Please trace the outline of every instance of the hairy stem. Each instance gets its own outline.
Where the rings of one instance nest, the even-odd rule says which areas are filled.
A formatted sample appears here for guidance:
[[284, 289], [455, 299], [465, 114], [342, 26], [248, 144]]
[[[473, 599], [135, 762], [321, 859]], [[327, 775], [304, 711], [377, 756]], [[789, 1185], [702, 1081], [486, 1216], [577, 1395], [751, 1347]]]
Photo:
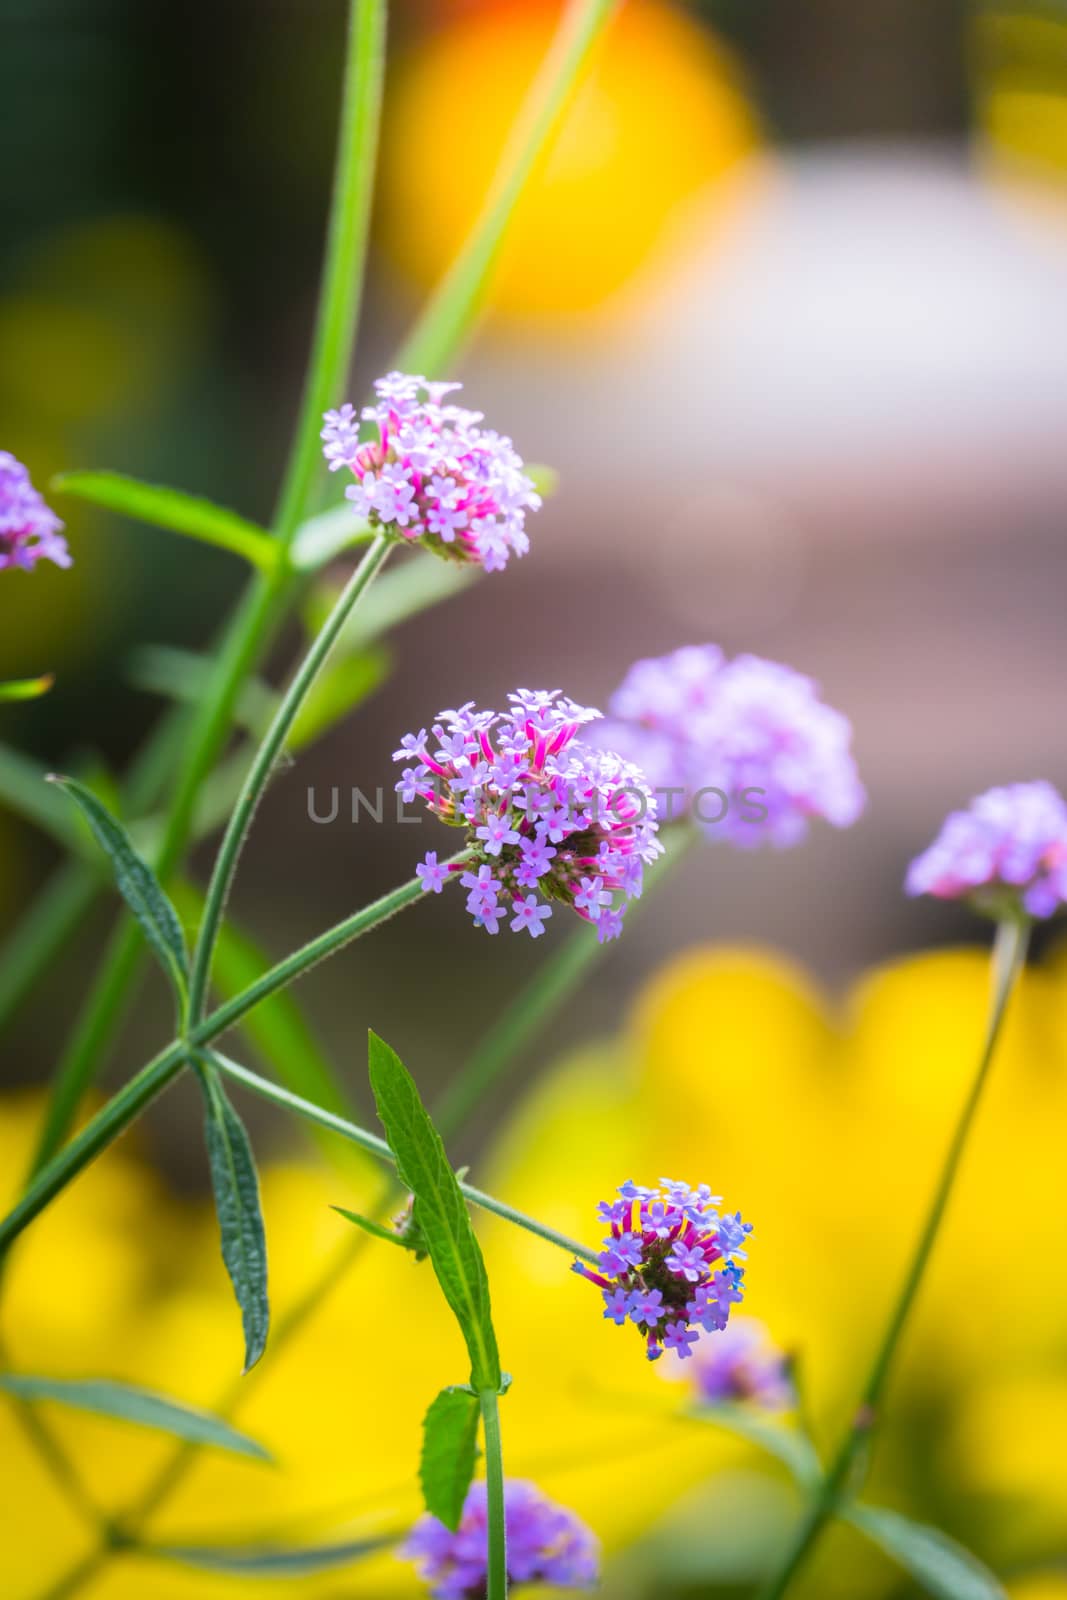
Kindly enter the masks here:
[[487, 1600], [504, 1600], [508, 1592], [504, 1481], [498, 1394], [495, 1390], [487, 1389], [479, 1392], [478, 1396], [482, 1414], [486, 1467], [488, 1543]]
[[290, 684], [251, 765], [221, 843], [209, 885], [192, 965], [189, 994], [189, 1017], [194, 1024], [202, 1016], [213, 956], [227, 897], [253, 816], [292, 726], [349, 617], [383, 565], [390, 545], [384, 535], [378, 535], [347, 583]]

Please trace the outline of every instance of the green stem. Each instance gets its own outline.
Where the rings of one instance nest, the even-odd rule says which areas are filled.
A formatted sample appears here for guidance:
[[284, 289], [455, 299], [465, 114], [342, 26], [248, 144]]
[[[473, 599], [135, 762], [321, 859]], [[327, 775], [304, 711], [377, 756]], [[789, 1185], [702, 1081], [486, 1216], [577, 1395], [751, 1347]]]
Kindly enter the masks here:
[[[385, 0], [352, 0], [335, 178], [324, 267], [307, 381], [274, 524], [275, 535], [286, 553], [308, 508], [317, 463], [322, 412], [341, 394], [351, 359], [365, 275], [384, 63]], [[185, 855], [199, 789], [228, 735], [238, 694], [284, 612], [284, 601], [296, 581], [283, 558], [271, 573], [253, 578], [226, 640], [213, 685], [193, 725], [174, 800], [154, 866], [164, 882]], [[71, 1126], [98, 1059], [122, 1017], [140, 954], [140, 931], [127, 920], [111, 944], [101, 973], [61, 1062], [33, 1166], [35, 1173], [58, 1148]]]
[[897, 1350], [931, 1258], [990, 1072], [1008, 1003], [1025, 961], [1030, 925], [1014, 919], [998, 923], [993, 955], [993, 991], [988, 1021], [976, 1072], [962, 1107], [915, 1251], [873, 1363], [853, 1421], [791, 1545], [781, 1569], [761, 1591], [759, 1600], [781, 1600], [806, 1562], [828, 1522], [832, 1520], [847, 1493], [857, 1457], [872, 1433]]
[[460, 252], [414, 326], [397, 357], [400, 370], [437, 375], [472, 328], [484, 298], [510, 219], [534, 166], [567, 103], [594, 42], [619, 5], [619, 0], [572, 0], [513, 126], [483, 207]]
[[[382, 924], [421, 896], [423, 886], [417, 877], [344, 920], [299, 949], [193, 1027], [186, 1038], [176, 1040], [150, 1062], [90, 1119], [77, 1135], [36, 1172], [19, 1202], [0, 1224], [0, 1257], [31, 1221], [71, 1182], [74, 1177], [120, 1134], [179, 1073], [193, 1051], [212, 1042], [269, 995], [298, 978], [311, 967]], [[462, 852], [448, 864], [458, 864], [468, 859]]]
[[320, 435], [323, 413], [339, 401], [346, 386], [358, 325], [366, 273], [385, 63], [387, 0], [350, 0], [341, 116], [325, 255], [309, 364], [297, 427], [276, 515], [277, 535], [288, 545], [309, 510], [316, 478], [322, 462]]
[[488, 1565], [486, 1600], [506, 1600], [508, 1589], [504, 1481], [498, 1395], [494, 1389], [479, 1390], [484, 1435], [487, 1495]]
[[213, 957], [226, 902], [244, 842], [257, 807], [289, 732], [351, 613], [380, 570], [389, 551], [389, 539], [379, 533], [347, 583], [290, 684], [251, 765], [229, 820], [213, 869], [193, 959], [189, 993], [189, 1017], [194, 1024], [202, 1016]]
[[[434, 1121], [445, 1139], [460, 1129], [520, 1053], [578, 989], [584, 977], [614, 946], [599, 944], [591, 927], [579, 926], [565, 938], [520, 991], [474, 1049], [434, 1106]], [[666, 884], [688, 852], [701, 837], [695, 828], [672, 829], [666, 855], [648, 872], [642, 899], [630, 905], [627, 915], [627, 932], [652, 895]]]
[[[395, 1167], [395, 1156], [385, 1140], [279, 1086], [225, 1057], [212, 1053], [210, 1059], [222, 1074], [282, 1108], [312, 1121], [357, 1145], [391, 1167]], [[461, 1180], [458, 1187], [469, 1202], [508, 1221], [571, 1255], [596, 1265], [599, 1256], [567, 1236]]]

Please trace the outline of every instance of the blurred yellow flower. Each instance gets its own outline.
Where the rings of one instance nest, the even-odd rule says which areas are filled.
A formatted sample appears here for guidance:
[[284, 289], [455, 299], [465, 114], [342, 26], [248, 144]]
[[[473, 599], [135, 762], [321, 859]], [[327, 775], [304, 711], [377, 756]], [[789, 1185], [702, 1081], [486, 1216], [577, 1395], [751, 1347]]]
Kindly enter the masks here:
[[[666, 240], [694, 196], [718, 184], [757, 143], [756, 121], [734, 63], [708, 30], [662, 0], [630, 0], [600, 40], [563, 122], [528, 183], [508, 234], [490, 298], [495, 309], [513, 318], [544, 318], [594, 310], [619, 290]], [[449, 15], [438, 28], [420, 33], [396, 67], [387, 99], [381, 182], [382, 242], [390, 260], [418, 287], [433, 283], [448, 264], [481, 207], [504, 141], [558, 22], [559, 6], [533, 4]]]
[[[566, 1232], [596, 1241], [595, 1204], [626, 1177], [706, 1179], [756, 1223], [747, 1308], [796, 1352], [819, 1442], [842, 1426], [916, 1232], [979, 1041], [988, 977], [979, 951], [905, 959], [870, 975], [836, 1014], [802, 973], [756, 950], [698, 950], [667, 967], [642, 998], [628, 1030], [544, 1076], [474, 1179]], [[1061, 1155], [1067, 1096], [1067, 1023], [1058, 964], [1029, 971], [1013, 1009], [977, 1136], [893, 1383], [873, 1496], [942, 1522], [994, 1561], [1026, 1562], [1014, 1525], [1018, 1496], [1040, 1502], [1030, 1558], [1067, 1535], [1067, 1507], [1057, 1477], [1067, 1325], [1058, 1265], [1067, 1218]], [[681, 1394], [643, 1361], [638, 1338], [603, 1321], [598, 1297], [556, 1250], [492, 1217], [480, 1219], [504, 1364], [516, 1378], [502, 1412], [507, 1470], [534, 1478], [598, 1529], [609, 1555], [627, 1549], [665, 1513], [685, 1535], [690, 1571], [743, 1583], [786, 1529], [796, 1503], [777, 1470], [742, 1445], [672, 1416]], [[206, 1452], [149, 1524], [153, 1539], [190, 1544], [238, 1538], [301, 1541], [403, 1527], [418, 1510], [415, 1470], [421, 1414], [439, 1386], [466, 1377], [463, 1347], [429, 1272], [399, 1251], [371, 1244], [317, 1312], [243, 1383], [236, 1420], [278, 1454], [274, 1470]], [[239, 1328], [217, 1258], [213, 1218], [168, 1201], [129, 1153], [113, 1152], [43, 1218], [13, 1258], [4, 1327], [19, 1369], [127, 1377], [214, 1406], [239, 1369]], [[357, 1159], [347, 1180], [308, 1159], [268, 1168], [263, 1185], [278, 1322], [337, 1250], [358, 1248], [327, 1205], [373, 1206], [382, 1178]], [[31, 1600], [87, 1548], [4, 1407], [0, 1415], [0, 1500], [9, 1515], [10, 1600]], [[125, 1507], [170, 1449], [148, 1433], [51, 1409], [50, 1418], [108, 1509]], [[277, 1589], [122, 1556], [94, 1581], [90, 1600], [210, 1600]], [[890, 1592], [898, 1575], [852, 1533], [836, 1530], [796, 1594], [814, 1600], [861, 1600]], [[345, 1595], [413, 1600], [420, 1590], [409, 1570], [389, 1553], [344, 1573]], [[1, 1170], [17, 1176], [31, 1125], [25, 1103], [6, 1114]], [[337, 1576], [300, 1579], [301, 1600], [338, 1594]], [[1044, 1589], [1016, 1589], [1015, 1600], [1044, 1600]]]

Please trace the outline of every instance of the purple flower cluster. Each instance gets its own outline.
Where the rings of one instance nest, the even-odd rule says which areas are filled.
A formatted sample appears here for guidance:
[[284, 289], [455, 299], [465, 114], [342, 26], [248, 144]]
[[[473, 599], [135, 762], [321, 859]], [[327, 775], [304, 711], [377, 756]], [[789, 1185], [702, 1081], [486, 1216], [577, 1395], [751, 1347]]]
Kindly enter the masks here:
[[754, 1319], [739, 1316], [730, 1322], [719, 1338], [700, 1342], [695, 1351], [692, 1366], [688, 1371], [700, 1399], [710, 1404], [747, 1403], [772, 1411], [785, 1411], [796, 1402], [786, 1357], [772, 1342], [763, 1324]]
[[[505, 1480], [505, 1520], [508, 1577], [511, 1584], [541, 1584], [580, 1589], [593, 1588], [598, 1578], [599, 1559], [596, 1539], [575, 1514], [546, 1499], [532, 1484], [521, 1480]], [[436, 1518], [426, 1514], [419, 1520], [400, 1553], [417, 1564], [420, 1576], [430, 1585], [434, 1600], [486, 1600], [488, 1548], [486, 1483], [479, 1481], [470, 1486], [458, 1531], [452, 1533]]]
[[905, 882], [908, 895], [930, 894], [941, 899], [968, 899], [977, 909], [996, 915], [1021, 909], [1030, 916], [1047, 918], [1067, 902], [1067, 804], [1057, 790], [1044, 780], [993, 788], [973, 800], [967, 810], [950, 813], [933, 844], [911, 863]]
[[[460, 384], [431, 382], [420, 376], [394, 372], [376, 382], [377, 403], [358, 413], [350, 403], [326, 414], [321, 436], [330, 470], [349, 469], [357, 480], [345, 494], [369, 524], [406, 540], [419, 541], [439, 555], [494, 571], [504, 568], [511, 554], [522, 556], [529, 548], [524, 516], [542, 504], [510, 439], [482, 426], [483, 415], [444, 401]], [[378, 437], [361, 443], [361, 423], [373, 425]]]
[[796, 844], [805, 836], [810, 818], [820, 817], [837, 826], [848, 826], [859, 817], [866, 799], [850, 749], [851, 731], [849, 720], [820, 700], [816, 683], [784, 665], [747, 654], [727, 661], [716, 645], [684, 647], [664, 657], [635, 662], [610, 702], [611, 719], [600, 731], [601, 740], [641, 764], [656, 788], [680, 796], [699, 822], [739, 846]]
[[468, 893], [467, 908], [477, 926], [494, 935], [505, 920], [513, 932], [539, 937], [552, 913], [548, 900], [568, 905], [596, 927], [601, 943], [618, 936], [628, 899], [641, 895], [643, 867], [659, 854], [655, 801], [641, 772], [614, 754], [590, 746], [577, 736], [581, 727], [600, 715], [554, 692], [521, 690], [509, 696], [510, 712], [476, 711], [472, 701], [457, 710], [442, 711], [431, 732], [405, 736], [393, 759], [409, 762], [396, 789], [406, 803], [421, 798], [444, 823], [467, 830], [471, 856], [464, 866], [445, 867], [431, 851], [417, 870], [424, 890], [438, 893], [457, 871]]
[[665, 1349], [675, 1351], [680, 1359], [690, 1359], [701, 1332], [721, 1332], [726, 1328], [733, 1306], [742, 1300], [743, 1259], [751, 1225], [742, 1221], [739, 1213], [722, 1215], [715, 1209], [722, 1201], [703, 1184], [695, 1188], [670, 1179], [660, 1179], [661, 1188], [647, 1188], [628, 1181], [618, 1189], [619, 1200], [599, 1204], [598, 1219], [611, 1226], [599, 1259], [599, 1272], [577, 1260], [572, 1269], [600, 1287], [605, 1305], [604, 1317], [620, 1326], [631, 1323], [642, 1333], [649, 1361], [658, 1359]]
[[11, 453], [0, 450], [0, 571], [17, 568], [30, 571], [42, 558], [64, 568], [73, 563], [61, 532], [63, 525], [33, 486], [27, 469]]

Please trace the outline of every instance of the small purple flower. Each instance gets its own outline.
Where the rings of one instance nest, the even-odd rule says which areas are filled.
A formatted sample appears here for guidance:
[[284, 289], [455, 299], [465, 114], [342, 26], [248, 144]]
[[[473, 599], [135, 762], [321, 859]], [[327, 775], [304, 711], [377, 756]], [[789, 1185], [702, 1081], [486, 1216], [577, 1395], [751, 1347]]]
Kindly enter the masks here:
[[511, 932], [528, 931], [534, 939], [544, 932], [544, 923], [552, 916], [551, 907], [539, 905], [536, 896], [532, 894], [522, 899], [516, 899], [513, 904], [514, 917], [510, 924]]
[[508, 817], [491, 813], [486, 819], [486, 823], [475, 830], [475, 836], [482, 841], [487, 854], [498, 857], [505, 845], [518, 844], [520, 840], [520, 834], [510, 827]]
[[707, 1262], [701, 1248], [697, 1246], [688, 1247], [679, 1240], [673, 1244], [665, 1263], [667, 1267], [675, 1276], [684, 1278], [691, 1283], [698, 1283], [706, 1272]]
[[627, 1180], [618, 1190], [620, 1200], [600, 1203], [597, 1214], [612, 1227], [595, 1269], [578, 1260], [572, 1269], [601, 1289], [609, 1318], [619, 1325], [629, 1319], [642, 1333], [648, 1359], [657, 1360], [666, 1348], [676, 1350], [681, 1359], [688, 1358], [701, 1330], [715, 1334], [727, 1327], [732, 1307], [741, 1301], [743, 1269], [729, 1261], [726, 1247], [749, 1235], [738, 1215], [728, 1217], [725, 1237], [722, 1220], [713, 1208], [720, 1201], [705, 1183], [694, 1188], [675, 1180], [663, 1180], [661, 1189], [651, 1189]]
[[664, 1315], [663, 1295], [660, 1290], [638, 1290], [631, 1293], [630, 1317], [633, 1322], [651, 1329], [656, 1327]]
[[[385, 528], [397, 538], [417, 540], [437, 554], [459, 562], [479, 564], [487, 571], [501, 570], [512, 556], [523, 556], [530, 546], [524, 519], [542, 503], [510, 439], [482, 426], [482, 415], [448, 402], [447, 395], [462, 386], [452, 383], [432, 383], [417, 375], [392, 373], [376, 382], [376, 404], [365, 408], [360, 418], [350, 403], [326, 414], [322, 431], [324, 454], [331, 470], [348, 469], [355, 481], [346, 489], [346, 498], [376, 528]], [[361, 443], [361, 430], [373, 436]]]
[[441, 893], [445, 885], [449, 880], [449, 869], [443, 864], [438, 864], [437, 852], [427, 852], [423, 863], [416, 865], [416, 875], [421, 881], [421, 886], [424, 892]]
[[680, 1359], [692, 1358], [693, 1352], [690, 1346], [696, 1343], [699, 1337], [698, 1331], [689, 1327], [685, 1321], [678, 1321], [666, 1325], [663, 1342], [666, 1349], [675, 1351]]
[[723, 1254], [727, 1258], [736, 1256], [743, 1260], [747, 1258], [743, 1247], [752, 1231], [752, 1225], [742, 1221], [741, 1215], [738, 1211], [733, 1216], [725, 1215], [720, 1218], [718, 1229], [719, 1244]]
[[736, 846], [793, 845], [805, 836], [810, 818], [820, 817], [841, 828], [856, 821], [866, 800], [850, 750], [851, 730], [846, 718], [820, 701], [816, 683], [784, 665], [745, 654], [727, 663], [717, 646], [684, 647], [663, 658], [636, 662], [610, 701], [611, 719], [597, 732], [600, 742], [641, 765], [661, 798], [661, 820], [675, 820], [688, 810], [709, 835], [724, 837]]
[[[530, 1482], [508, 1479], [504, 1490], [508, 1580], [511, 1585], [549, 1585], [562, 1588], [589, 1589], [595, 1586], [599, 1575], [599, 1552], [596, 1538], [574, 1513], [545, 1498]], [[427, 1514], [420, 1518], [399, 1554], [415, 1563], [434, 1600], [485, 1600], [488, 1559], [487, 1496], [485, 1481], [477, 1481], [468, 1492], [458, 1530], [453, 1534], [437, 1519]]]
[[991, 789], [973, 800], [967, 810], [951, 813], [931, 846], [910, 864], [905, 882], [908, 895], [928, 894], [942, 899], [966, 899], [976, 910], [994, 915], [1025, 913], [1036, 918], [1048, 918], [1067, 902], [1067, 804], [1051, 783], [1036, 781]]
[[605, 1304], [604, 1318], [613, 1321], [620, 1326], [626, 1323], [630, 1315], [631, 1295], [621, 1287], [603, 1291], [603, 1296]]
[[428, 737], [425, 730], [404, 737], [393, 758], [407, 763], [396, 788], [406, 802], [419, 798], [448, 825], [465, 829], [472, 860], [461, 880], [470, 891], [466, 907], [478, 925], [496, 931], [501, 906], [512, 905], [511, 929], [539, 937], [555, 903], [563, 903], [596, 928], [600, 941], [618, 936], [626, 904], [641, 875], [633, 870], [659, 855], [655, 801], [640, 773], [619, 758], [585, 744], [579, 730], [600, 715], [554, 692], [521, 690], [512, 695], [508, 713], [475, 710], [473, 703], [440, 713]]
[[772, 1342], [763, 1324], [750, 1318], [737, 1317], [715, 1339], [702, 1340], [694, 1352], [695, 1359], [690, 1374], [699, 1399], [711, 1404], [746, 1403], [773, 1411], [784, 1411], [795, 1405], [795, 1394], [786, 1357]]
[[47, 560], [64, 569], [72, 565], [72, 559], [62, 534], [63, 524], [33, 486], [27, 469], [9, 452], [0, 450], [0, 571], [7, 569], [31, 570], [41, 560]]

